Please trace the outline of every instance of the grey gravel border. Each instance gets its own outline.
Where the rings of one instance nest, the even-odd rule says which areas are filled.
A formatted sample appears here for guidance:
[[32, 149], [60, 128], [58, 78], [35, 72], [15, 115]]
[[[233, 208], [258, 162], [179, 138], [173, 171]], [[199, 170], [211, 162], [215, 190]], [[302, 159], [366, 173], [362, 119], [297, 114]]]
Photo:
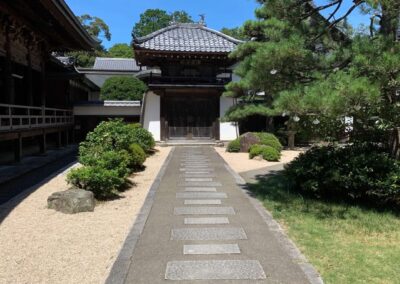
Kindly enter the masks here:
[[132, 261], [132, 257], [134, 252], [135, 247], [142, 233], [149, 215], [155, 199], [155, 195], [160, 185], [160, 183], [165, 174], [166, 169], [172, 157], [175, 147], [173, 147], [170, 152], [155, 179], [147, 195], [143, 205], [126, 239], [125, 240], [116, 260], [113, 265], [111, 270], [105, 282], [107, 284], [120, 284], [125, 283], [126, 278], [128, 274]]
[[324, 283], [322, 278], [318, 272], [301, 252], [290, 238], [289, 238], [280, 225], [273, 217], [272, 215], [264, 206], [259, 200], [249, 195], [248, 191], [246, 190], [247, 184], [245, 180], [229, 166], [223, 158], [217, 153], [223, 161], [225, 167], [228, 171], [234, 178], [236, 183], [238, 184], [241, 191], [249, 200], [261, 216], [283, 248], [288, 254], [292, 258], [293, 262], [298, 264], [304, 273], [306, 277], [311, 284], [322, 284]]

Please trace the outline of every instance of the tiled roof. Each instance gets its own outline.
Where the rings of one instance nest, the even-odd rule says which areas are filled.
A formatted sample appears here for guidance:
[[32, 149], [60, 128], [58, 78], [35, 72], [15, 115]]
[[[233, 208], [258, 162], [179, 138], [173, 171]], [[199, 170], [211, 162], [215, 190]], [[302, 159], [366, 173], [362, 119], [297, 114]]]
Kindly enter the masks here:
[[97, 57], [94, 64], [93, 69], [97, 70], [118, 71], [128, 71], [137, 72], [141, 70], [139, 65], [138, 67], [135, 59], [125, 58], [107, 58]]
[[193, 52], [205, 52], [228, 53], [234, 50], [238, 44], [242, 43], [242, 41], [233, 38], [215, 30], [210, 29], [200, 24], [180, 24], [182, 23], [169, 26], [144, 37], [134, 39], [134, 47], [141, 49], [164, 51]]

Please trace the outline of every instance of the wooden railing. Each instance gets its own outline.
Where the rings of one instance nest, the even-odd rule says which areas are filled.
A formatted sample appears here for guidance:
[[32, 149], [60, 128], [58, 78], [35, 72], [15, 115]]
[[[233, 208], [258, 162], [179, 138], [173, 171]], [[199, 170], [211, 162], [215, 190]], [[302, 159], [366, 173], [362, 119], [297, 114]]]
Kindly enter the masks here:
[[28, 129], [49, 127], [62, 126], [73, 125], [73, 114], [72, 110], [58, 109], [54, 108], [38, 107], [18, 105], [0, 104], [0, 131], [9, 131], [23, 129]]

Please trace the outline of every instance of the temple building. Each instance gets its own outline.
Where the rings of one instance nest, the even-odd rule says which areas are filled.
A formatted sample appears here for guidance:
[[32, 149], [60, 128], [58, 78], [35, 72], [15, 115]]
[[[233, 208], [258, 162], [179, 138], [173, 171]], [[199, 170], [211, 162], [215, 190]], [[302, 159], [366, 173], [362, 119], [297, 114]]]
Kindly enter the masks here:
[[63, 58], [56, 58], [53, 52], [62, 52], [76, 50], [92, 50], [98, 43], [96, 39], [92, 38], [82, 26], [63, 0], [51, 0], [35, 1], [13, 0], [0, 2], [0, 163], [5, 162], [11, 158], [18, 161], [26, 154], [39, 153], [45, 153], [47, 148], [54, 143], [56, 147], [67, 143], [72, 140], [74, 120], [72, 110], [72, 105], [74, 101], [87, 99], [88, 94], [100, 89], [77, 72], [72, 64]]
[[148, 84], [150, 90], [144, 95], [141, 118], [142, 123], [154, 136], [157, 141], [180, 140], [234, 140], [238, 135], [238, 126], [234, 123], [219, 121], [228, 108], [234, 104], [234, 99], [223, 97], [224, 86], [232, 80], [232, 67], [235, 63], [227, 56], [242, 42], [210, 28], [201, 23], [195, 24], [184, 24], [180, 23], [171, 25], [144, 37], [134, 39], [133, 46], [136, 60], [139, 66], [147, 66], [146, 70], [139, 72], [137, 76]]

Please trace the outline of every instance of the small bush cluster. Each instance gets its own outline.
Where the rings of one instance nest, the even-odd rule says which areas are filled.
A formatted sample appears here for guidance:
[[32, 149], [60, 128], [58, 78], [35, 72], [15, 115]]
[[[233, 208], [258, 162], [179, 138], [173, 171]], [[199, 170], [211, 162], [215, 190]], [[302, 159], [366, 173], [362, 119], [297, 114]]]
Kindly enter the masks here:
[[286, 166], [286, 174], [290, 179], [295, 187], [302, 192], [320, 198], [326, 198], [344, 200], [353, 200], [374, 204], [393, 204], [400, 205], [400, 167], [399, 162], [391, 158], [381, 149], [374, 145], [367, 144], [345, 146], [341, 148], [333, 146], [315, 147], [302, 154], [292, 162]]
[[121, 119], [116, 119], [100, 123], [95, 130], [87, 135], [86, 140], [81, 143], [79, 149], [79, 160], [83, 167], [78, 168], [71, 170], [67, 177], [67, 182], [76, 187], [92, 191], [97, 199], [106, 199], [114, 196], [118, 190], [122, 188], [126, 183], [126, 179], [132, 171], [142, 168], [147, 156], [145, 152], [150, 153], [155, 144], [153, 137], [148, 131], [136, 125], [127, 125]]
[[227, 152], [240, 152], [240, 141], [239, 139], [240, 138], [236, 139], [230, 142], [229, 143], [227, 147]]
[[260, 144], [263, 145], [269, 146], [275, 149], [279, 152], [281, 152], [283, 148], [283, 147], [279, 140], [274, 134], [270, 133], [262, 132], [258, 132], [260, 133], [255, 133], [260, 139]]
[[249, 150], [249, 158], [252, 159], [257, 156], [261, 156], [264, 160], [271, 161], [279, 161], [281, 156], [280, 152], [278, 151], [274, 148], [270, 146], [256, 144], [256, 145], [251, 146]]

